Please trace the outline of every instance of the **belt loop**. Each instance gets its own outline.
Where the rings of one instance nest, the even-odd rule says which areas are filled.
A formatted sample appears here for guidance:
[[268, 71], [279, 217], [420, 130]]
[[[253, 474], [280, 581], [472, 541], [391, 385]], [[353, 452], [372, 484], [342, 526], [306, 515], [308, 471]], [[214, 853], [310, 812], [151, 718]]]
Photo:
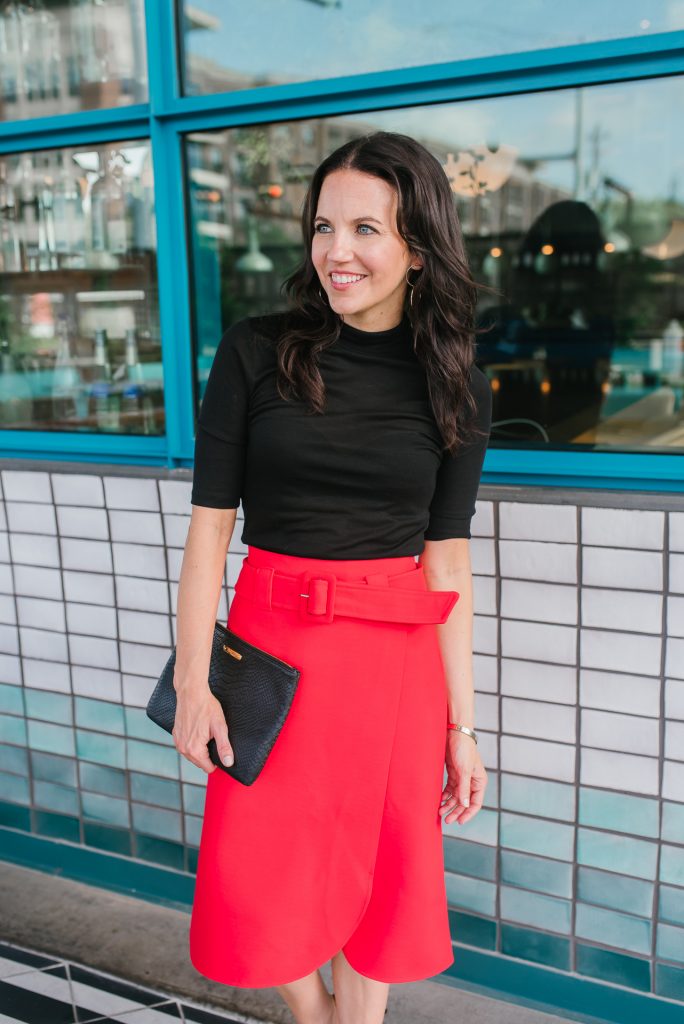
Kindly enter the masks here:
[[264, 608], [270, 610], [272, 607], [272, 590], [273, 584], [274, 568], [270, 567], [256, 567], [256, 573], [253, 594], [253, 599]]
[[372, 586], [389, 586], [389, 579], [388, 574], [382, 573], [373, 573], [365, 575], [365, 579], [368, 584]]

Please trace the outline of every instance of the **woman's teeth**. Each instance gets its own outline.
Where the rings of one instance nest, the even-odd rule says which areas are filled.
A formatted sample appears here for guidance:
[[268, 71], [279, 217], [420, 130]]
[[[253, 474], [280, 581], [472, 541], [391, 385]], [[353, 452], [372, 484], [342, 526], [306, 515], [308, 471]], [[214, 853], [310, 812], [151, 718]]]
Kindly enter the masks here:
[[365, 278], [366, 275], [354, 275], [332, 274], [331, 278], [334, 284], [350, 284], [355, 283]]

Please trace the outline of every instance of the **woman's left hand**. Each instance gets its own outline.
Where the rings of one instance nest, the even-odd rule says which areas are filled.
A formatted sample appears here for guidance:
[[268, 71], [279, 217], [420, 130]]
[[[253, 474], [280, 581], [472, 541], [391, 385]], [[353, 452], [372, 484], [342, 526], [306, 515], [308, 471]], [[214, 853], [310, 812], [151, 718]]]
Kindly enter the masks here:
[[457, 730], [447, 729], [445, 761], [447, 773], [447, 781], [443, 791], [439, 811], [446, 823], [450, 824], [455, 821], [462, 824], [474, 817], [482, 805], [488, 778], [475, 741], [469, 736]]

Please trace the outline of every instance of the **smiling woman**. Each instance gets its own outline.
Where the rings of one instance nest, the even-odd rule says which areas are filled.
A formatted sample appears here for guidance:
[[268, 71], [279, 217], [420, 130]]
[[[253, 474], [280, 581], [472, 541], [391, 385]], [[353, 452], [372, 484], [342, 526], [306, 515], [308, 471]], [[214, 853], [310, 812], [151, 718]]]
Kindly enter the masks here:
[[[319, 197], [312, 248], [312, 260], [321, 281], [327, 292], [331, 307], [345, 322], [362, 330], [376, 331], [394, 327], [401, 319], [408, 270], [422, 268], [422, 260], [410, 251], [397, 229], [397, 194], [387, 182], [358, 170], [342, 168], [329, 174], [324, 180]], [[364, 213], [370, 209], [381, 212], [381, 219]]]
[[[306, 258], [286, 283], [291, 308], [237, 321], [221, 338], [208, 380], [197, 428], [192, 505], [244, 509], [243, 543], [247, 545], [226, 624], [238, 635], [300, 669], [298, 691], [274, 749], [254, 785], [248, 789], [224, 772], [209, 771], [190, 936], [191, 963], [207, 977], [238, 987], [277, 987], [300, 1024], [383, 1020], [390, 983], [430, 978], [453, 962], [444, 876], [441, 823], [471, 818], [481, 807], [487, 780], [474, 732], [469, 564], [453, 554], [467, 544], [491, 421], [491, 387], [473, 361], [475, 286], [468, 269], [452, 194], [442, 168], [426, 149], [407, 136], [379, 133], [352, 141], [330, 155], [313, 175], [301, 216]], [[197, 606], [208, 585], [192, 554], [185, 561], [179, 589], [179, 708], [174, 735], [181, 751], [204, 768], [209, 735], [229, 754], [230, 724], [217, 723], [205, 686], [195, 680], [193, 648], [180, 612]], [[318, 967], [331, 958], [336, 1002], [326, 992]]]

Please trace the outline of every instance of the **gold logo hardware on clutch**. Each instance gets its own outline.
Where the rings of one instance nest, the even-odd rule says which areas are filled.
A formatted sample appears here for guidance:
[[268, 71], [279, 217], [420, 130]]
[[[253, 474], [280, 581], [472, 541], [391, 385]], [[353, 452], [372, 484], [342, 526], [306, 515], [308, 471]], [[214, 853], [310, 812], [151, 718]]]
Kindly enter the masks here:
[[232, 656], [238, 660], [242, 660], [242, 654], [241, 654], [226, 644], [222, 645], [224, 651]]

